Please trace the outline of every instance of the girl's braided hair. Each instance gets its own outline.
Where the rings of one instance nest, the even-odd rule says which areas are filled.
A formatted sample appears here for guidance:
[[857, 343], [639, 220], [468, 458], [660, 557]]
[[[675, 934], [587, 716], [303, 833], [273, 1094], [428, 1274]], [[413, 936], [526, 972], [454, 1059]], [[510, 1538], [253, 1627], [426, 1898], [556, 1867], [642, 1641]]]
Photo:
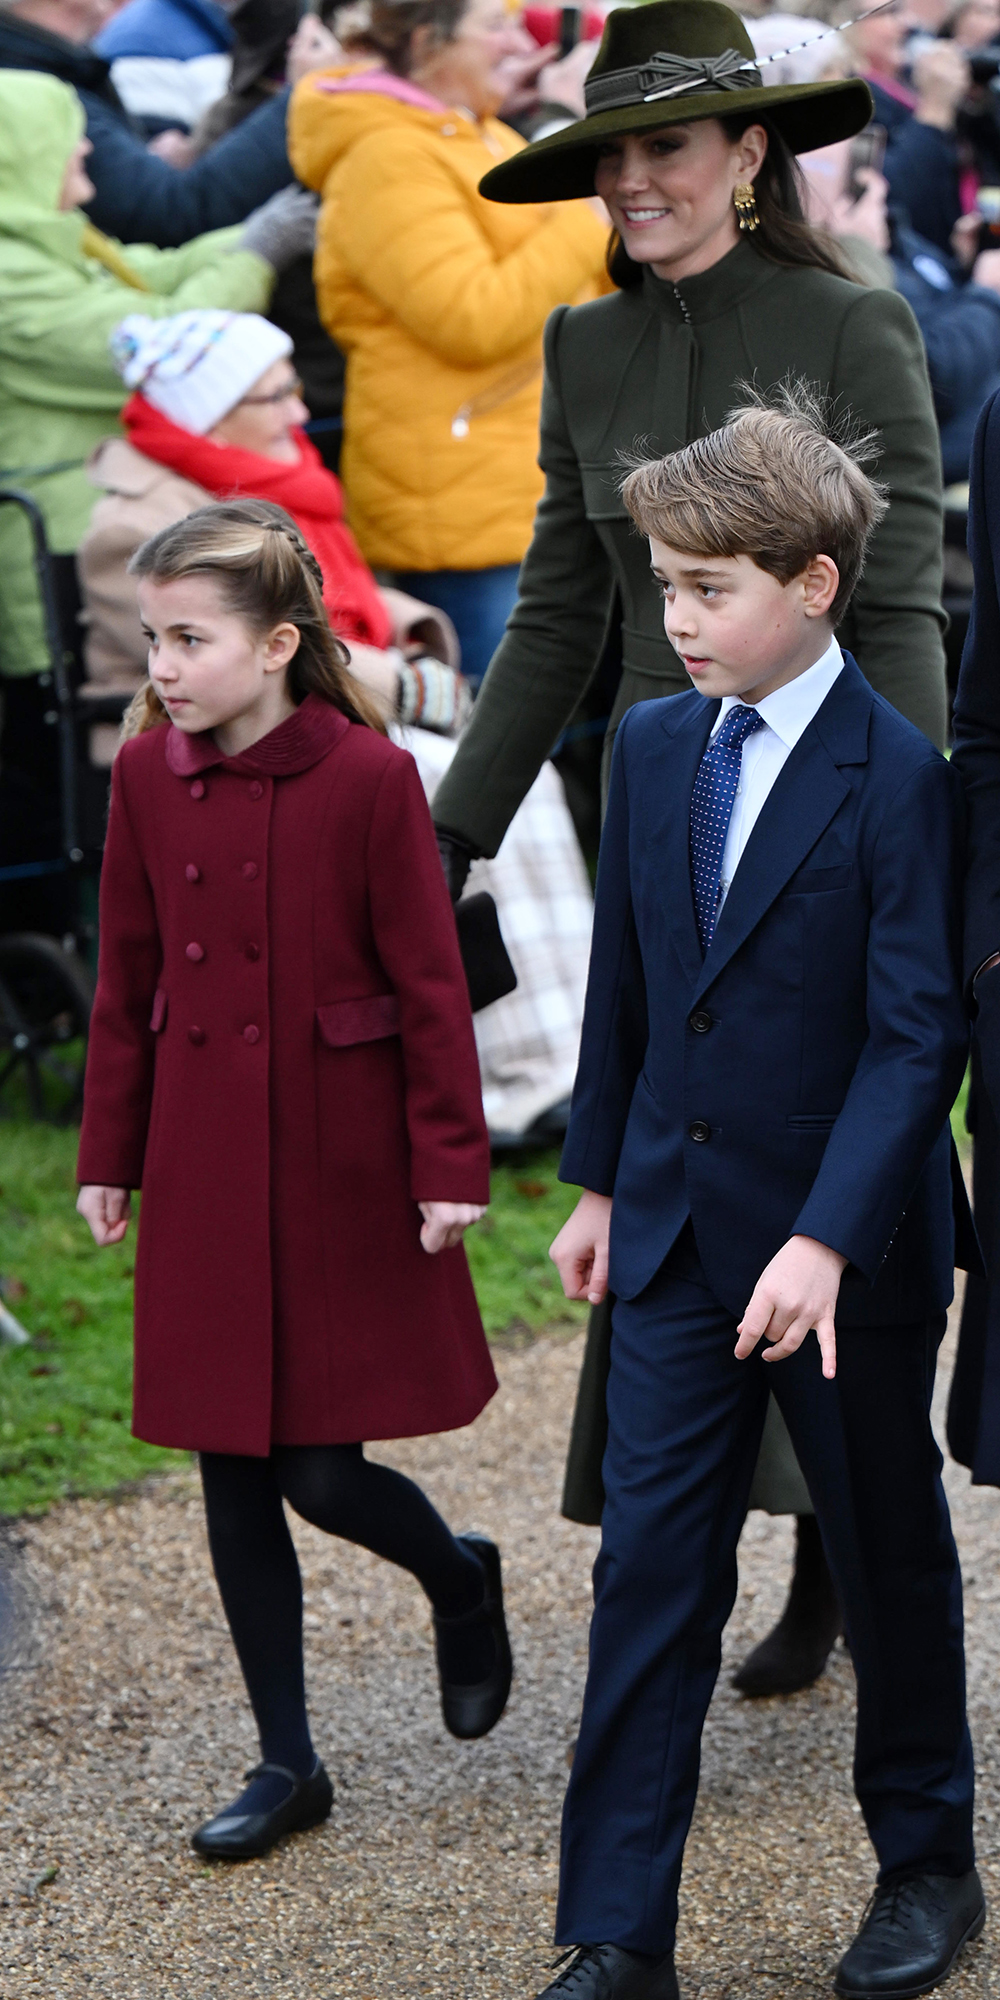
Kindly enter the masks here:
[[[384, 716], [373, 698], [351, 672], [347, 649], [333, 633], [323, 601], [323, 579], [320, 566], [291, 517], [279, 506], [260, 500], [248, 499], [208, 504], [143, 542], [128, 565], [128, 574], [162, 583], [193, 575], [209, 576], [218, 582], [227, 609], [241, 617], [259, 634], [285, 622], [297, 627], [301, 641], [288, 669], [288, 689], [297, 705], [311, 692], [337, 708], [353, 721], [385, 733]], [[127, 709], [121, 728], [124, 740], [170, 719], [148, 679]]]

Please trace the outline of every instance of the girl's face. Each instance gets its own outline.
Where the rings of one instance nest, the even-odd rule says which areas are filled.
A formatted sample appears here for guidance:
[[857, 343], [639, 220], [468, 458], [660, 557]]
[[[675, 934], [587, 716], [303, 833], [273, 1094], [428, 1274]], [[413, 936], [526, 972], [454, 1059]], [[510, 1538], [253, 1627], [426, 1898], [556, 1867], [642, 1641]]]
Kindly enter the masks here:
[[736, 183], [753, 179], [765, 156], [768, 141], [762, 126], [751, 126], [734, 142], [717, 119], [707, 119], [629, 135], [609, 142], [602, 148], [595, 175], [595, 193], [604, 199], [628, 256], [638, 263], [650, 265], [656, 275], [674, 280], [709, 268], [737, 242], [740, 229], [732, 198]]
[[143, 629], [149, 645], [149, 676], [173, 724], [188, 734], [212, 731], [223, 754], [235, 755], [266, 734], [295, 709], [287, 684], [289, 665], [299, 646], [299, 628], [287, 622], [260, 634], [243, 617], [228, 608], [220, 585], [208, 575], [195, 575], [167, 581], [139, 579], [138, 597]]
[[301, 386], [289, 359], [278, 359], [262, 374], [247, 393], [207, 434], [214, 440], [284, 462], [297, 462], [300, 454], [291, 432], [308, 421], [309, 413], [300, 396]]

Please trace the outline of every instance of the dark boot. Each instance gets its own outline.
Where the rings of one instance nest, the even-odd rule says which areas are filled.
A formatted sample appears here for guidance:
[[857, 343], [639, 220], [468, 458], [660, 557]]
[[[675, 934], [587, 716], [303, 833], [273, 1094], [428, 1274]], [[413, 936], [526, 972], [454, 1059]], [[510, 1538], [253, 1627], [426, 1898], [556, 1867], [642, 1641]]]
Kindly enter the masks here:
[[822, 1674], [833, 1646], [842, 1629], [841, 1614], [815, 1516], [798, 1516], [795, 1566], [788, 1601], [778, 1625], [750, 1653], [731, 1682], [735, 1689], [751, 1697], [788, 1694], [811, 1685]]

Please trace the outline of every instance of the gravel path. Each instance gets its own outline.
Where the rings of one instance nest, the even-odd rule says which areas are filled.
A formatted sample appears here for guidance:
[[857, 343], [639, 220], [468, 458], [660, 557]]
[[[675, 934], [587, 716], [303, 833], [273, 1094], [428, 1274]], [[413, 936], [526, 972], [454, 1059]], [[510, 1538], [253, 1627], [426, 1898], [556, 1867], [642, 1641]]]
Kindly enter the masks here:
[[[581, 1347], [578, 1337], [500, 1354], [501, 1392], [472, 1433], [387, 1449], [384, 1456], [420, 1477], [455, 1525], [494, 1530], [505, 1549], [518, 1677], [507, 1718], [483, 1745], [455, 1745], [439, 1723], [427, 1618], [415, 1585], [363, 1554], [297, 1527], [307, 1589], [308, 1668], [316, 1736], [338, 1788], [332, 1821], [258, 1863], [209, 1870], [186, 1847], [188, 1830], [228, 1795], [255, 1747], [208, 1567], [196, 1482], [186, 1474], [156, 1481], [121, 1501], [71, 1504], [8, 1535], [8, 1591], [18, 1614], [0, 1689], [5, 1705], [0, 1784], [0, 1999], [241, 2000], [280, 1994], [288, 2000], [526, 2000], [544, 1983], [553, 1915], [559, 1812], [584, 1673], [589, 1571], [597, 1536], [558, 1519], [560, 1471]], [[701, 1797], [687, 1859], [678, 1957], [684, 2000], [820, 2000], [872, 1886], [870, 1854], [849, 1786], [853, 1675], [841, 1649], [819, 1686], [790, 1700], [748, 1705], [730, 1691], [725, 1667], [706, 1730]], [[1000, 1772], [995, 1723], [998, 1648], [996, 1543], [1000, 1496], [950, 1467], [949, 1484], [965, 1569], [970, 1641], [970, 1702], [979, 1767], [979, 1836], [982, 1872], [1000, 1910]], [[726, 1636], [726, 1668], [769, 1627], [782, 1602], [791, 1544], [789, 1525], [753, 1515], [743, 1540], [740, 1597]], [[952, 2000], [988, 2000], [1000, 1990], [1000, 1918], [947, 1988]]]

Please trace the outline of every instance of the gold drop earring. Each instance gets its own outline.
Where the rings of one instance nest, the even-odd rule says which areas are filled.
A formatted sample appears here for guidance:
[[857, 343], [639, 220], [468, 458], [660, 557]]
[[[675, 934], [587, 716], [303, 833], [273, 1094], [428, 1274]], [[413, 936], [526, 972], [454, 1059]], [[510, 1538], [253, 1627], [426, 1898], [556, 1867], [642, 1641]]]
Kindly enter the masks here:
[[752, 233], [758, 228], [760, 219], [756, 202], [754, 184], [749, 181], [735, 184], [733, 195], [734, 204], [739, 218], [739, 228], [741, 232]]

